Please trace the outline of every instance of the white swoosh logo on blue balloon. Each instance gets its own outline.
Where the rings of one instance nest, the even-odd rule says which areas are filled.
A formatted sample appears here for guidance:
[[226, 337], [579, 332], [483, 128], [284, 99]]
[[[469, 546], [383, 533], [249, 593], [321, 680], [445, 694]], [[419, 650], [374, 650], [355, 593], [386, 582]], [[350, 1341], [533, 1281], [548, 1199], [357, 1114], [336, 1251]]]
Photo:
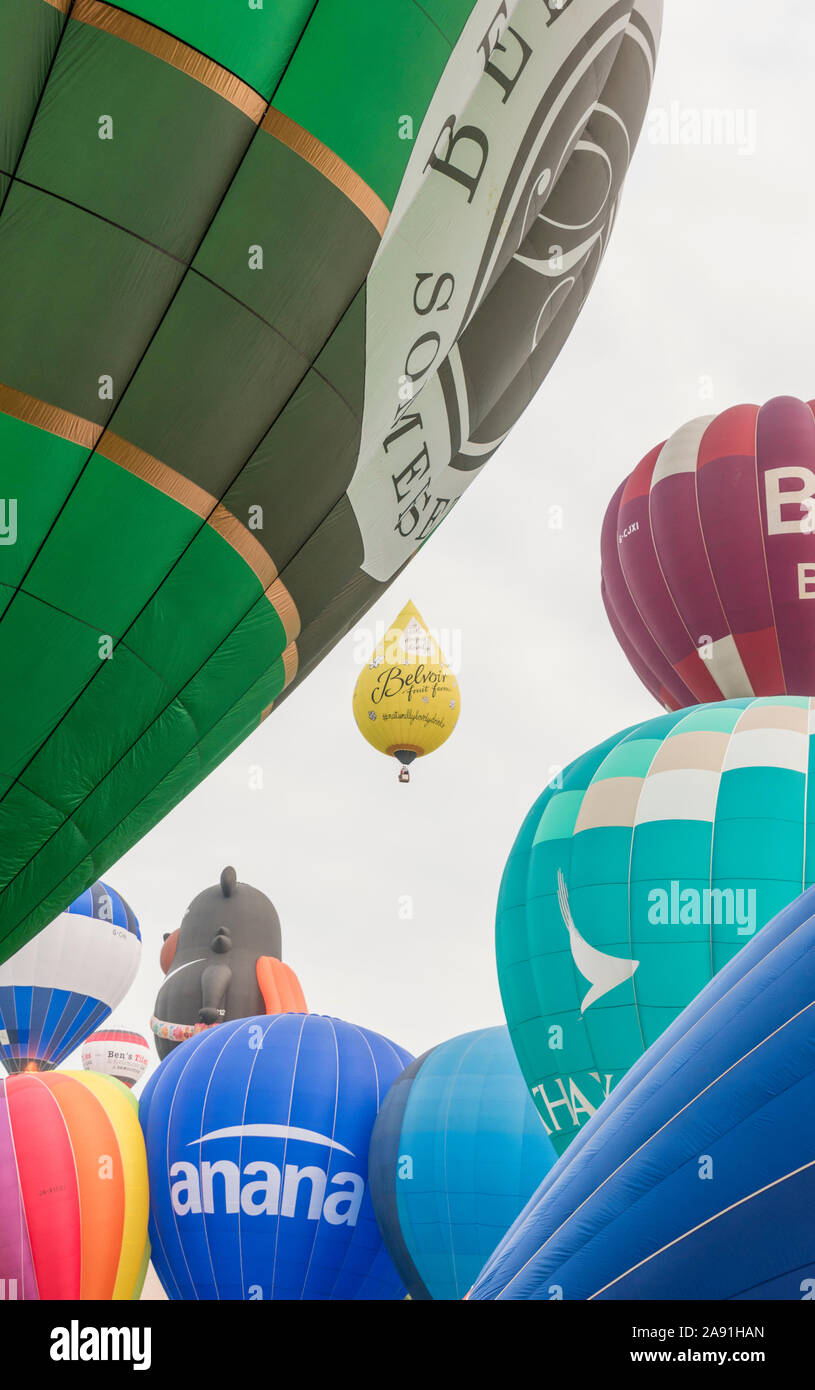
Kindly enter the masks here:
[[188, 1142], [187, 1147], [216, 1139], [241, 1137], [279, 1138], [296, 1140], [318, 1144], [354, 1156], [351, 1150], [332, 1139], [312, 1130], [278, 1124], [258, 1124], [231, 1126], [211, 1132]]

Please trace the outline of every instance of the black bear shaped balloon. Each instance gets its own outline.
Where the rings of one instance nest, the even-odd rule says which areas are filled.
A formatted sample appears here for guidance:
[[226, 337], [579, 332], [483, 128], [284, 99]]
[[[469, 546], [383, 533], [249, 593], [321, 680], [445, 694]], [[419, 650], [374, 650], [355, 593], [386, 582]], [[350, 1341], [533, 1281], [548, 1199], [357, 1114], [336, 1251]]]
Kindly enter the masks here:
[[165, 938], [160, 961], [166, 976], [157, 996], [151, 1024], [159, 1056], [163, 1059], [174, 1047], [202, 1029], [225, 1021], [267, 1013], [308, 1012], [297, 976], [282, 960], [281, 922], [273, 905], [264, 893], [238, 880], [231, 865], [222, 871], [219, 884], [202, 891], [192, 902], [179, 929]]

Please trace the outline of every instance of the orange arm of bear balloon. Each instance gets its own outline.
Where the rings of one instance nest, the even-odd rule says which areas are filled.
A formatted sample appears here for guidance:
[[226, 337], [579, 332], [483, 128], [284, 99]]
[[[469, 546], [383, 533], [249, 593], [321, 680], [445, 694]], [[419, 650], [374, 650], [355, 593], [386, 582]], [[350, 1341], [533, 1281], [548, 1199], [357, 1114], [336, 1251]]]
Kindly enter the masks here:
[[267, 1015], [292, 1012], [301, 1013], [309, 1013], [298, 978], [292, 968], [276, 958], [265, 956], [258, 959], [256, 967], [257, 979], [264, 1001]]

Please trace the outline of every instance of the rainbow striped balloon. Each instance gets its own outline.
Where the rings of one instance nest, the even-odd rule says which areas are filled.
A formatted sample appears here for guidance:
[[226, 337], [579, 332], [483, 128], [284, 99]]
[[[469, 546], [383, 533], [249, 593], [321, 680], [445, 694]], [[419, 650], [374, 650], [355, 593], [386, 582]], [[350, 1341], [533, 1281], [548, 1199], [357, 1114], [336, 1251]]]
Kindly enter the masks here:
[[123, 1300], [138, 1299], [149, 1260], [147, 1167], [136, 1102], [127, 1089], [111, 1078], [86, 1073], [55, 1072], [46, 1074], [18, 1074], [0, 1081], [0, 1298], [15, 1300]]

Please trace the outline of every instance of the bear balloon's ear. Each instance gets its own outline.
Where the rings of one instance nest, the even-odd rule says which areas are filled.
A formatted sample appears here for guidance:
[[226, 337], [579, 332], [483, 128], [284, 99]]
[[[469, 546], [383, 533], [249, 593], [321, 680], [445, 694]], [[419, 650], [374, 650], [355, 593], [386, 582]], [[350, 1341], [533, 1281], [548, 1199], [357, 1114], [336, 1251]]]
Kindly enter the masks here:
[[163, 938], [162, 936], [163, 941], [167, 941], [169, 938], [170, 934], [168, 931], [167, 933], [163, 933]]
[[223, 893], [225, 897], [229, 897], [234, 893], [237, 883], [236, 872], [232, 866], [225, 867], [220, 876], [220, 882]]

